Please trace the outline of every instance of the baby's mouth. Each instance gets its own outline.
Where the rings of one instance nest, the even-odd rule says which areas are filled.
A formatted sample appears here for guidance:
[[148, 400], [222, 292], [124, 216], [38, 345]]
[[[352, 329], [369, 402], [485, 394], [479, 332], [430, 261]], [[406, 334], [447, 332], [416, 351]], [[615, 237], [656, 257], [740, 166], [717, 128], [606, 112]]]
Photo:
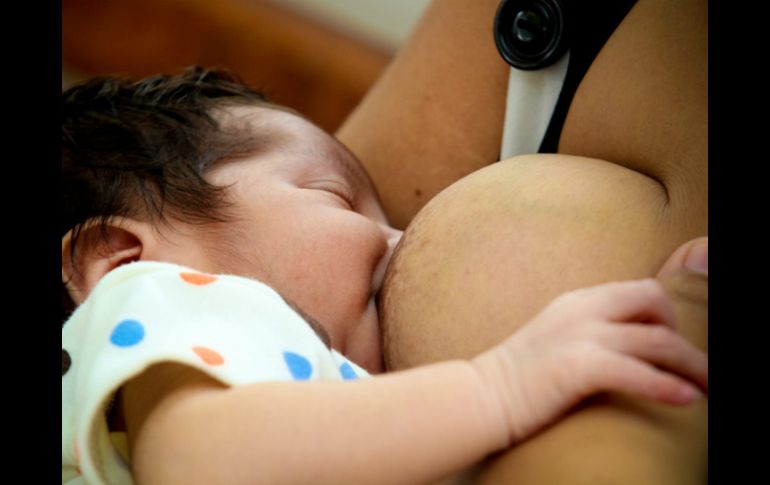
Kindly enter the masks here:
[[391, 260], [400, 239], [401, 233], [396, 237], [392, 237], [388, 242], [387, 249], [379, 261], [373, 273], [371, 291], [375, 297], [375, 301], [378, 302], [387, 268]]
[[376, 267], [372, 277], [372, 284], [371, 291], [374, 296], [378, 295], [382, 287], [383, 282], [388, 263], [390, 259], [389, 249], [383, 256], [378, 263], [377, 267]]

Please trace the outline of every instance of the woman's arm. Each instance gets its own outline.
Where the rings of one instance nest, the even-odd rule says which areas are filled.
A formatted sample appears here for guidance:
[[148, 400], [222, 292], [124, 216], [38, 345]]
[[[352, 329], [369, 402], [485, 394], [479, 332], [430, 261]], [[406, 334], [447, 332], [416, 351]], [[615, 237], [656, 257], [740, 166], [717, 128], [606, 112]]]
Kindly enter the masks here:
[[390, 222], [403, 229], [424, 204], [444, 188], [460, 178], [499, 159], [509, 67], [498, 55], [492, 34], [493, 20], [499, 0], [440, 0], [430, 5], [413, 34], [379, 80], [335, 135], [360, 158], [373, 180]]

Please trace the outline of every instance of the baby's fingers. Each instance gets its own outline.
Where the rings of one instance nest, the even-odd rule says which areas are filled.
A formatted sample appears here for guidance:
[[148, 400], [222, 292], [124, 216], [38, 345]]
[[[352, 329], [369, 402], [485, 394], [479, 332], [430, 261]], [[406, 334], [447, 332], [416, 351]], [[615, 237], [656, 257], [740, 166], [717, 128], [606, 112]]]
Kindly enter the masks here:
[[651, 322], [663, 324], [675, 328], [675, 318], [672, 304], [664, 288], [654, 279], [637, 280], [609, 283], [592, 287], [575, 290], [565, 294], [555, 301], [560, 301], [561, 305], [572, 306], [574, 312], [586, 316], [590, 316], [604, 320], [620, 322]]
[[603, 331], [599, 339], [603, 346], [609, 349], [641, 359], [657, 366], [663, 367], [690, 380], [696, 384], [704, 391], [708, 392], [708, 359], [707, 355], [676, 333], [666, 327], [641, 324], [624, 324], [620, 325], [611, 325]]
[[624, 357], [616, 354], [611, 360], [600, 364], [601, 359], [595, 360], [597, 368], [589, 370], [591, 377], [589, 381], [591, 385], [590, 393], [606, 391], [613, 392], [621, 392], [669, 404], [678, 405], [689, 404], [702, 395], [697, 388], [683, 379], [667, 372], [657, 369], [651, 365], [639, 360], [629, 357]]

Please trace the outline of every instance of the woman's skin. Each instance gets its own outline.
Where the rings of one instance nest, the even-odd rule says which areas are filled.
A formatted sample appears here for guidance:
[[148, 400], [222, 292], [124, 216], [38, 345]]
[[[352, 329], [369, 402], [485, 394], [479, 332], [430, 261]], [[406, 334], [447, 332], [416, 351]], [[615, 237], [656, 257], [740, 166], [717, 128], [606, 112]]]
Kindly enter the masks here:
[[[520, 156], [492, 165], [499, 149], [507, 66], [495, 52], [490, 28], [498, 1], [474, 2], [446, 0], [433, 4], [411, 39], [375, 88], [337, 134], [369, 169], [394, 225], [411, 223], [388, 271], [381, 302], [386, 365], [394, 370], [448, 358], [469, 356], [494, 344], [524, 323], [550, 299], [563, 291], [604, 282], [656, 275], [668, 255], [686, 240], [707, 235], [707, 3], [702, 0], [639, 0], [598, 55], [576, 93], [560, 139], [559, 154]], [[672, 409], [614, 395], [592, 400], [564, 420], [529, 441], [488, 461], [474, 478], [477, 483], [637, 483], [676, 484], [703, 483], [706, 478], [707, 434], [707, 399], [685, 409]], [[707, 349], [707, 281], [666, 280], [676, 305], [681, 333], [699, 348]], [[488, 165], [443, 191], [457, 179]]]
[[404, 228], [426, 202], [456, 180], [498, 160], [501, 142], [509, 67], [498, 55], [492, 36], [492, 23], [499, 0], [440, 0], [430, 5], [410, 38], [380, 79], [336, 134], [356, 155], [363, 156], [363, 162], [378, 189], [385, 210], [393, 227]]

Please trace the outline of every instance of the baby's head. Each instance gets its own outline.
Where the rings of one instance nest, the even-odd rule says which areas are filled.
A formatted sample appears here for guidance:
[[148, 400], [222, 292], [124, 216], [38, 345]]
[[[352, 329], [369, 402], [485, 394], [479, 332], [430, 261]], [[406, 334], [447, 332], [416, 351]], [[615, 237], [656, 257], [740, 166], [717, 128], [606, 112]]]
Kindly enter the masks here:
[[99, 279], [116, 266], [138, 260], [168, 261], [207, 272], [236, 274], [258, 279], [270, 285], [324, 327], [334, 347], [370, 370], [380, 371], [379, 327], [374, 297], [380, 287], [385, 267], [401, 233], [388, 225], [371, 181], [357, 159], [339, 142], [292, 111], [271, 104], [226, 73], [193, 68], [178, 76], [159, 76], [138, 82], [100, 78], [63, 93], [62, 152], [63, 207], [62, 274], [67, 294], [76, 305], [82, 302]]

